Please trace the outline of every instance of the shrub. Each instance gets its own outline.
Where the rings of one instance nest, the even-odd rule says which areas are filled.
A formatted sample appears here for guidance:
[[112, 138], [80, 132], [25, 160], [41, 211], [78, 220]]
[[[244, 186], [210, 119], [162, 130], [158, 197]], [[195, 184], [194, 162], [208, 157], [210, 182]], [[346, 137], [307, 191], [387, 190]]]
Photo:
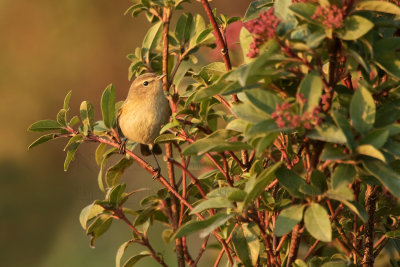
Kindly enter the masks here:
[[[162, 236], [165, 242], [176, 242], [177, 266], [195, 266], [212, 241], [220, 250], [215, 265], [225, 256], [230, 266], [372, 266], [378, 255], [385, 252], [392, 266], [399, 266], [392, 253], [399, 252], [400, 194], [400, 88], [399, 27], [400, 9], [396, 4], [385, 1], [332, 0], [328, 1], [302, 0], [258, 0], [252, 2], [243, 17], [228, 17], [211, 9], [207, 0], [201, 0], [210, 24], [200, 14], [182, 13], [174, 26], [169, 23], [175, 11], [191, 4], [191, 0], [137, 0], [126, 12], [134, 17], [143, 12], [151, 24], [141, 46], [127, 57], [133, 62], [129, 68], [129, 80], [147, 71], [164, 74], [163, 87], [169, 98], [173, 113], [169, 123], [163, 127], [156, 143], [165, 144], [168, 173], [158, 176], [154, 168], [134, 151], [135, 143], [128, 142], [125, 156], [118, 153], [119, 139], [116, 118], [121, 102], [116, 102], [112, 84], [105, 89], [101, 99], [102, 121], [95, 121], [93, 104], [83, 100], [79, 116], [69, 117], [69, 92], [55, 120], [43, 120], [30, 125], [29, 130], [37, 132], [51, 132], [36, 140], [29, 148], [57, 138], [67, 138], [65, 167], [66, 171], [80, 145], [87, 142], [99, 142], [95, 157], [99, 167], [98, 186], [105, 196], [81, 210], [80, 221], [92, 243], [106, 231], [114, 220], [123, 220], [132, 230], [134, 236], [118, 248], [116, 263], [120, 266], [125, 249], [132, 244], [144, 245], [145, 251], [128, 259], [123, 266], [131, 266], [144, 257], [152, 257], [163, 266], [168, 266], [161, 255], [154, 250], [147, 234], [157, 222], [165, 226]], [[141, 210], [132, 210], [123, 203], [136, 192], [120, 181], [120, 176], [135, 161], [159, 182], [165, 187], [141, 200]], [[225, 35], [230, 24], [240, 21], [245, 26], [240, 29], [240, 51], [229, 53]], [[197, 63], [200, 47], [209, 47], [220, 52], [221, 60], [209, 64]], [[193, 233], [199, 234], [204, 242], [196, 254], [189, 253], [186, 237]], [[243, 62], [233, 67], [229, 56], [243, 53]], [[200, 161], [204, 170], [201, 174], [190, 166], [191, 159]], [[120, 159], [116, 164], [107, 168], [107, 162], [111, 157]]]

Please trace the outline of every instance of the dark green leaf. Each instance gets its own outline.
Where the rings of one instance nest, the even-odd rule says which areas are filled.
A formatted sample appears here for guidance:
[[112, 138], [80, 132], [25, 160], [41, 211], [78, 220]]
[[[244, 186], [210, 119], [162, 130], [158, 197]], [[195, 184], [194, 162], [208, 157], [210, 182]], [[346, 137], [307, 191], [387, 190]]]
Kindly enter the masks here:
[[190, 37], [190, 30], [192, 26], [193, 18], [192, 14], [188, 13], [185, 13], [180, 16], [176, 25], [175, 32], [175, 34], [177, 38], [180, 43], [187, 43]]
[[320, 205], [316, 203], [312, 203], [306, 210], [304, 216], [304, 220], [305, 226], [307, 230], [315, 239], [320, 240], [324, 242], [330, 242], [332, 239], [332, 232], [331, 225], [328, 214], [324, 208]]
[[43, 120], [36, 122], [29, 126], [28, 131], [39, 132], [41, 132], [53, 130], [57, 130], [62, 129], [62, 126], [57, 122], [53, 120]]
[[75, 157], [75, 154], [80, 144], [81, 143], [72, 143], [68, 148], [66, 158], [64, 164], [64, 171], [67, 171], [71, 161], [73, 161]]
[[343, 39], [344, 40], [357, 40], [371, 30], [374, 26], [374, 24], [369, 20], [363, 17], [357, 15], [353, 15], [346, 18], [343, 23], [343, 27], [338, 33], [339, 38]]
[[179, 238], [193, 233], [198, 231], [202, 231], [200, 235], [200, 237], [204, 237], [206, 236], [213, 231], [218, 227], [226, 222], [231, 218], [235, 215], [234, 214], [230, 214], [218, 213], [216, 215], [212, 216], [209, 217], [204, 220], [200, 221], [191, 221], [187, 223], [180, 228], [178, 230], [175, 235], [175, 238]]
[[302, 178], [294, 172], [290, 170], [285, 167], [280, 167], [276, 172], [276, 177], [278, 178], [279, 182], [292, 196], [296, 197], [301, 198], [305, 195], [301, 192], [298, 190], [302, 187], [310, 187], [303, 178]]
[[124, 157], [117, 163], [113, 166], [108, 169], [106, 173], [106, 182], [108, 187], [111, 187], [117, 184], [119, 180], [120, 177], [127, 168], [132, 165], [133, 161], [133, 159]]
[[290, 232], [293, 228], [296, 225], [302, 220], [303, 216], [304, 205], [294, 205], [290, 207], [281, 211], [279, 215], [275, 224], [274, 234], [277, 236], [282, 236]]
[[332, 114], [332, 116], [336, 125], [341, 129], [347, 141], [346, 146], [347, 144], [350, 149], [354, 149], [356, 145], [355, 144], [353, 132], [350, 124], [348, 119], [344, 117], [341, 113], [337, 111], [333, 111]]
[[253, 266], [252, 263], [250, 256], [250, 250], [246, 241], [245, 236], [245, 235], [241, 226], [234, 228], [232, 235], [232, 241], [235, 248], [235, 250], [238, 256], [242, 262], [246, 267], [249, 266], [249, 267]]
[[42, 136], [36, 140], [31, 144], [29, 145], [28, 150], [29, 150], [34, 147], [45, 142], [46, 142], [50, 140], [52, 140], [56, 138], [56, 135], [54, 134], [47, 134]]
[[294, 4], [289, 7], [291, 11], [301, 18], [309, 21], [310, 22], [314, 22], [314, 20], [312, 18], [313, 14], [314, 15], [316, 8], [316, 6], [312, 4], [308, 3], [296, 3], [298, 4]]
[[345, 164], [339, 164], [335, 169], [332, 176], [332, 186], [334, 189], [342, 186], [346, 186], [353, 182], [355, 177], [356, 173], [355, 169], [353, 165]]
[[269, 114], [266, 113], [257, 108], [248, 101], [245, 101], [247, 102], [237, 104], [233, 104], [231, 108], [232, 112], [240, 119], [244, 121], [255, 123], [265, 120], [270, 118]]
[[82, 143], [83, 136], [80, 134], [78, 134], [70, 138], [68, 142], [64, 148], [64, 151], [66, 151], [69, 146], [74, 143]]
[[104, 123], [105, 127], [109, 129], [113, 128], [114, 123], [115, 111], [115, 90], [113, 85], [112, 84], [108, 86], [107, 87], [104, 91], [101, 98], [101, 109]]
[[247, 192], [247, 195], [245, 199], [243, 204], [243, 208], [247, 207], [247, 205], [256, 199], [264, 191], [266, 186], [273, 181], [274, 177], [275, 177], [275, 173], [280, 166], [281, 166], [282, 162], [279, 162], [266, 168], [259, 174], [257, 178], [253, 175], [249, 180], [246, 185], [245, 191]]
[[143, 58], [146, 62], [150, 61], [150, 51], [154, 49], [159, 43], [160, 37], [161, 39], [162, 27], [162, 22], [160, 21], [156, 23], [148, 30], [148, 31], [145, 36], [142, 43], [141, 54]]
[[397, 197], [400, 197], [400, 175], [383, 162], [379, 160], [373, 159], [363, 159], [363, 165], [368, 172], [370, 173], [382, 183], [391, 193]]
[[275, 111], [276, 105], [282, 103], [282, 100], [277, 96], [273, 93], [264, 89], [253, 89], [245, 91], [245, 94], [250, 103], [259, 109], [269, 114], [270, 114]]

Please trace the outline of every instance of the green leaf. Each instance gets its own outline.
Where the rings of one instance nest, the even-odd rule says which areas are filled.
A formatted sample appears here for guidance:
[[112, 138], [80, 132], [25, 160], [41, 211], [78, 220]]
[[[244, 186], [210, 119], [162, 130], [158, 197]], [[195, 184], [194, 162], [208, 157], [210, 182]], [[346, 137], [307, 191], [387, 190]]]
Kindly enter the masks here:
[[93, 218], [97, 216], [103, 212], [104, 210], [104, 208], [99, 205], [95, 204], [91, 204], [82, 209], [82, 210], [80, 214], [79, 219], [81, 225], [84, 230], [86, 230], [86, 226], [88, 221]]
[[312, 71], [304, 77], [304, 78], [301, 82], [299, 87], [298, 94], [302, 94], [307, 101], [306, 102], [301, 108], [301, 113], [303, 113], [307, 111], [311, 115], [314, 109], [314, 108], [318, 107], [320, 100], [322, 92], [323, 86], [320, 76], [317, 71]]
[[242, 262], [246, 267], [256, 266], [260, 248], [260, 244], [258, 240], [258, 236], [253, 233], [244, 224], [237, 227], [233, 230], [232, 237], [232, 241], [236, 252], [238, 256]]
[[292, 196], [300, 198], [303, 198], [304, 194], [300, 191], [299, 190], [302, 186], [303, 188], [307, 187], [310, 187], [303, 178], [302, 178], [294, 172], [290, 170], [285, 167], [280, 167], [276, 172], [276, 177], [278, 178], [279, 182]]
[[231, 109], [234, 114], [240, 119], [244, 121], [255, 123], [265, 120], [271, 117], [266, 113], [257, 108], [248, 101], [245, 102], [232, 105]]
[[289, 7], [292, 12], [299, 17], [313, 23], [315, 23], [312, 17], [314, 15], [316, 8], [316, 6], [312, 4], [306, 3], [296, 3], [298, 4], [294, 4]]
[[292, 0], [279, 0], [274, 2], [274, 13], [276, 17], [283, 21], [286, 21], [290, 15], [289, 7], [292, 5]]
[[70, 90], [65, 97], [63, 107], [63, 110], [64, 108], [67, 112], [69, 109], [69, 104], [72, 92], [72, 90]]
[[190, 213], [191, 214], [199, 213], [200, 212], [209, 209], [214, 208], [212, 209], [225, 208], [234, 208], [234, 206], [232, 202], [224, 198], [211, 198], [201, 202], [197, 205], [194, 208]]
[[56, 135], [52, 133], [53, 134], [47, 134], [42, 136], [36, 140], [31, 144], [29, 145], [28, 150], [29, 150], [38, 145], [48, 141], [51, 140], [55, 139], [57, 137]]
[[250, 20], [256, 19], [258, 16], [260, 14], [265, 11], [269, 9], [269, 8], [267, 5], [267, 4], [273, 2], [269, 0], [255, 0], [257, 1], [252, 1], [247, 9], [243, 19], [243, 22], [246, 22]]
[[395, 230], [393, 231], [389, 231], [385, 233], [385, 236], [392, 239], [400, 239], [400, 230]]
[[115, 91], [114, 87], [111, 83], [104, 91], [101, 98], [101, 108], [104, 124], [108, 129], [109, 129], [113, 128], [115, 115]]
[[163, 134], [159, 136], [154, 140], [154, 143], [169, 143], [175, 141], [184, 141], [185, 139], [179, 136], [177, 136], [174, 134]]
[[346, 262], [342, 261], [331, 261], [329, 262], [325, 262], [324, 265], [323, 263], [321, 267], [346, 267], [348, 266]]
[[216, 75], [220, 76], [226, 73], [226, 68], [224, 63], [220, 62], [213, 62], [201, 68], [201, 71], [203, 71], [207, 73], [209, 75]]
[[326, 123], [324, 123], [320, 126], [316, 126], [314, 129], [307, 133], [307, 137], [311, 139], [323, 141], [332, 143], [345, 144], [347, 140], [346, 137], [343, 132], [340, 128], [338, 128], [332, 124]]
[[117, 163], [113, 166], [109, 168], [106, 172], [106, 182], [108, 187], [110, 187], [115, 186], [118, 182], [120, 177], [127, 168], [132, 165], [133, 161], [133, 159], [124, 157]]
[[277, 236], [282, 236], [290, 232], [294, 227], [296, 225], [302, 220], [303, 216], [304, 205], [294, 205], [290, 207], [281, 211], [279, 215], [275, 224], [274, 234]]
[[374, 26], [374, 24], [369, 20], [363, 17], [357, 15], [353, 15], [346, 18], [343, 23], [343, 28], [337, 32], [340, 39], [347, 40], [357, 40], [371, 30]]
[[351, 100], [350, 109], [350, 116], [352, 120], [354, 128], [360, 133], [364, 134], [373, 127], [375, 120], [376, 107], [375, 106], [374, 100], [370, 92], [364, 87], [360, 86], [355, 92]]
[[346, 186], [353, 182], [356, 174], [356, 171], [353, 165], [345, 164], [339, 164], [335, 169], [332, 175], [332, 186], [334, 189], [342, 186]]
[[109, 189], [107, 193], [106, 198], [113, 206], [119, 206], [122, 196], [125, 191], [126, 185], [124, 184], [118, 184]]
[[[86, 130], [87, 128], [90, 132], [92, 130], [94, 123], [94, 107], [90, 102], [84, 101], [83, 101], [80, 106], [80, 115], [82, 123], [86, 126]], [[87, 135], [87, 132], [85, 132], [85, 135]]]
[[269, 114], [270, 114], [275, 111], [276, 105], [282, 103], [282, 100], [277, 96], [273, 93], [264, 89], [250, 89], [252, 90], [245, 91], [245, 94], [250, 103], [259, 109]]
[[147, 62], [151, 61], [150, 60], [150, 53], [159, 43], [160, 37], [161, 39], [162, 27], [162, 23], [163, 22], [159, 21], [156, 23], [151, 27], [149, 29], [144, 38], [142, 43], [141, 54], [142, 58]]
[[280, 166], [281, 166], [282, 162], [279, 162], [264, 169], [257, 177], [253, 176], [251, 176], [255, 178], [250, 178], [246, 185], [245, 191], [247, 192], [247, 195], [245, 199], [243, 204], [243, 208], [247, 207], [247, 205], [260, 196], [263, 191], [264, 191], [266, 186], [272, 182], [275, 177], [275, 173]]
[[151, 256], [151, 253], [147, 251], [144, 251], [139, 254], [131, 257], [124, 263], [123, 267], [131, 267], [133, 266], [139, 261], [143, 258], [146, 257]]
[[134, 242], [134, 240], [131, 240], [124, 242], [119, 248], [117, 251], [116, 258], [116, 267], [120, 267], [121, 265], [121, 260], [124, 253], [126, 249], [130, 244]]
[[239, 36], [244, 62], [246, 64], [248, 63], [252, 60], [246, 55], [249, 53], [250, 49], [250, 45], [253, 40], [253, 37], [251, 33], [244, 27], [242, 27], [240, 33], [240, 38]]
[[400, 175], [383, 162], [379, 160], [374, 159], [370, 158], [372, 159], [364, 159], [362, 160], [364, 168], [382, 183], [391, 193], [397, 197], [400, 197]]
[[96, 150], [95, 155], [95, 159], [98, 166], [100, 166], [102, 162], [104, 153], [106, 148], [107, 148], [107, 144], [103, 143], [100, 143]]
[[28, 131], [39, 132], [41, 132], [53, 130], [57, 130], [62, 129], [62, 127], [57, 121], [51, 120], [43, 120], [36, 122], [29, 126]]
[[58, 112], [57, 117], [57, 122], [61, 125], [65, 127], [67, 126], [67, 111], [65, 109], [62, 109]]
[[75, 158], [75, 154], [80, 144], [81, 143], [72, 143], [68, 148], [66, 158], [64, 164], [64, 171], [67, 171], [70, 164], [74, 159]]
[[341, 113], [337, 111], [333, 111], [332, 114], [333, 119], [335, 123], [342, 131], [346, 139], [346, 144], [350, 149], [354, 149], [356, 145], [355, 142], [353, 132], [350, 124], [348, 119], [344, 117]]
[[304, 216], [304, 220], [305, 226], [308, 232], [316, 239], [325, 242], [330, 242], [332, 239], [332, 232], [331, 225], [328, 214], [324, 208], [320, 205], [316, 203], [312, 203], [306, 210]]
[[192, 25], [193, 21], [193, 17], [191, 13], [183, 13], [179, 18], [177, 22], [175, 30], [175, 34], [177, 38], [180, 43], [185, 43], [189, 41], [191, 30], [190, 32]]
[[86, 232], [87, 235], [91, 235], [91, 247], [93, 247], [94, 243], [95, 240], [100, 236], [106, 232], [111, 225], [113, 220], [113, 218], [108, 214], [102, 214], [95, 219], [94, 222], [89, 225]]
[[377, 149], [371, 145], [361, 145], [356, 148], [356, 152], [359, 154], [364, 155], [378, 159], [384, 162], [386, 161], [386, 160], [383, 154]]
[[395, 4], [389, 2], [383, 1], [362, 1], [356, 3], [355, 8], [357, 10], [363, 10], [374, 11], [392, 14], [399, 16], [400, 16], [400, 8]]
[[198, 231], [202, 231], [200, 235], [201, 239], [202, 238], [206, 236], [213, 231], [218, 227], [226, 222], [234, 216], [234, 214], [230, 214], [218, 213], [217, 214], [209, 217], [204, 220], [200, 221], [190, 221], [178, 229], [176, 233], [174, 238], [179, 238], [193, 233]]
[[64, 148], [64, 151], [66, 151], [69, 146], [74, 143], [82, 143], [83, 136], [80, 134], [78, 134], [70, 138], [68, 142]]
[[202, 139], [196, 141], [195, 143], [191, 144], [184, 149], [183, 148], [182, 154], [185, 155], [195, 154], [199, 155], [203, 154], [207, 152], [219, 152], [229, 150], [234, 151], [244, 149], [248, 149], [251, 147], [244, 143], [236, 141], [235, 142], [231, 141], [228, 141], [225, 139], [233, 137], [237, 133], [235, 132], [223, 129], [224, 130], [219, 130], [208, 136]]

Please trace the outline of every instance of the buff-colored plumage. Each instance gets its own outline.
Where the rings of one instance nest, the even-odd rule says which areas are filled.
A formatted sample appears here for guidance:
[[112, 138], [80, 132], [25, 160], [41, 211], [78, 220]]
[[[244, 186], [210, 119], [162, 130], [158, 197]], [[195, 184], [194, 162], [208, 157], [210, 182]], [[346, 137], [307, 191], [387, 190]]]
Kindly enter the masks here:
[[135, 142], [148, 145], [152, 147], [155, 139], [159, 134], [162, 126], [168, 122], [171, 114], [169, 103], [162, 88], [162, 76], [158, 76], [153, 73], [146, 73], [136, 78], [131, 85], [128, 95], [119, 112], [119, 120], [118, 120], [120, 128], [125, 137]]

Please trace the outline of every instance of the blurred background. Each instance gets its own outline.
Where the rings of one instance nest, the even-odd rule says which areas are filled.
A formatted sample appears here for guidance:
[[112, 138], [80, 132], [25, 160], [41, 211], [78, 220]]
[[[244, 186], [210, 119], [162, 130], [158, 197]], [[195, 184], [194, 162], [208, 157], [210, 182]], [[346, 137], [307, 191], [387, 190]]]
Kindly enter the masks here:
[[[125, 57], [141, 44], [149, 24], [142, 15], [135, 19], [122, 15], [131, 4], [128, 0], [117, 1], [105, 0], [69, 0], [63, 1], [41, 0], [0, 0], [0, 120], [3, 124], [0, 135], [0, 258], [4, 267], [17, 266], [115, 266], [115, 252], [119, 246], [130, 238], [130, 230], [120, 222], [115, 222], [107, 233], [95, 242], [95, 249], [90, 249], [89, 240], [78, 221], [80, 210], [102, 196], [97, 186], [98, 168], [92, 155], [97, 145], [87, 144], [81, 147], [67, 172], [63, 172], [64, 146], [67, 140], [56, 140], [27, 151], [28, 145], [40, 136], [26, 130], [31, 123], [43, 119], [54, 119], [68, 90], [72, 90], [71, 115], [78, 114], [81, 101], [87, 100], [95, 104], [96, 119], [100, 119], [99, 101], [101, 93], [108, 84], [113, 83], [116, 88], [117, 100], [123, 100], [129, 87], [128, 74], [129, 61]], [[134, 164], [122, 178], [132, 188], [149, 187], [158, 188], [158, 184], [147, 174]], [[250, 0], [214, 0], [210, 5], [228, 16], [244, 15]], [[173, 266], [174, 258], [169, 247], [157, 238], [159, 232], [149, 236], [157, 250], [165, 253], [168, 262]], [[190, 10], [205, 15], [198, 1], [184, 5]], [[140, 192], [129, 204], [134, 208], [138, 207], [137, 203], [147, 192]], [[144, 259], [138, 266], [157, 266], [152, 259]], [[128, 250], [128, 255], [134, 250], [141, 251], [139, 246], [134, 246], [133, 250]], [[205, 258], [200, 265], [209, 264]]]

